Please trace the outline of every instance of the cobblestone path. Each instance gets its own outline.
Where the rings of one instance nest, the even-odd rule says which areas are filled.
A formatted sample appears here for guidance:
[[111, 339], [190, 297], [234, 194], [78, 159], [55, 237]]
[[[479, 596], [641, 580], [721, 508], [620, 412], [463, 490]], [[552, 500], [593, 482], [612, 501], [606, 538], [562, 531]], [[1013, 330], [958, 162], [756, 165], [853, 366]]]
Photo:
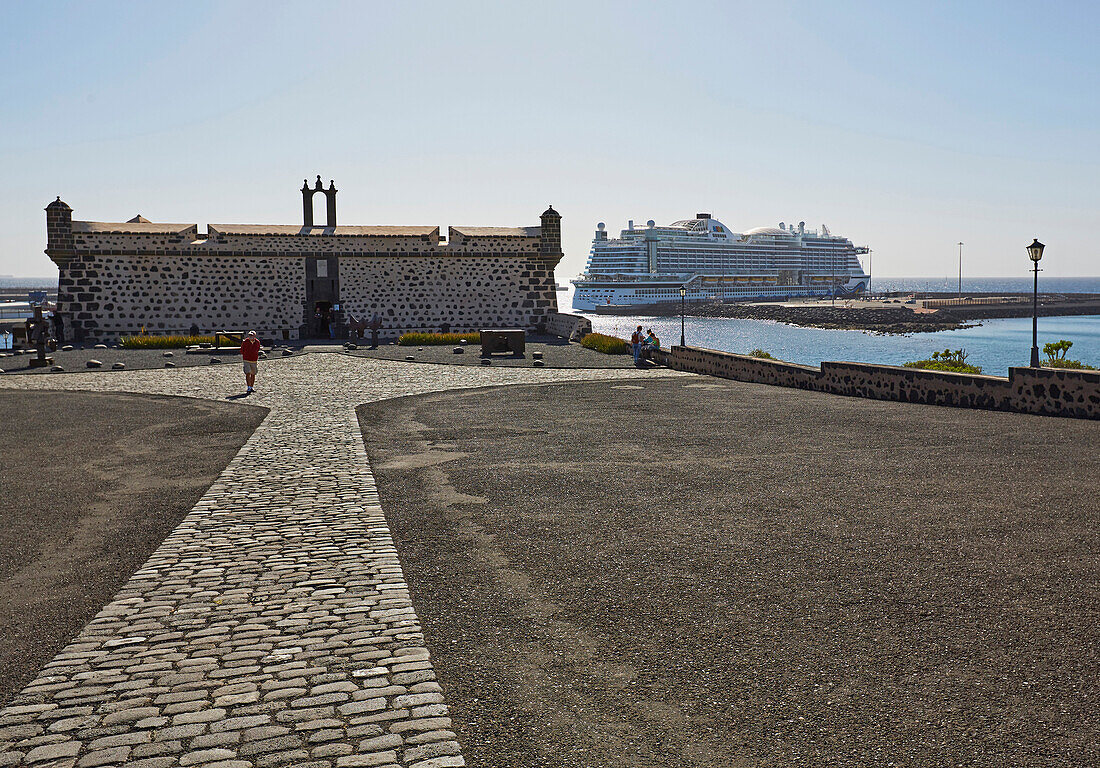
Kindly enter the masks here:
[[[245, 768], [252, 766], [399, 766], [441, 768], [465, 765], [379, 502], [354, 411], [356, 404], [402, 395], [479, 386], [645, 376], [634, 370], [486, 369], [366, 361], [336, 353], [262, 362], [258, 393], [246, 401], [271, 408], [270, 414], [196, 506], [117, 595], [0, 715], [0, 766], [95, 766]], [[220, 399], [241, 389], [242, 376], [236, 364], [198, 368], [3, 378], [0, 387], [144, 392]]]

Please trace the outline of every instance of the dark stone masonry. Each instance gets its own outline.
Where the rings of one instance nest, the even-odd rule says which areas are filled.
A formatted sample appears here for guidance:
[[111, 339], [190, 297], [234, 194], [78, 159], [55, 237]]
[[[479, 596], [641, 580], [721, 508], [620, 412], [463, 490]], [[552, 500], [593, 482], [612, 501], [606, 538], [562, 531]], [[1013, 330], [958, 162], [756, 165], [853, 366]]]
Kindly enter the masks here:
[[[542, 214], [539, 227], [450, 227], [445, 239], [436, 226], [336, 226], [336, 187], [322, 188], [319, 176], [316, 187], [302, 186], [304, 225], [208, 225], [204, 233], [194, 224], [153, 223], [139, 216], [122, 223], [73, 221], [71, 208], [59, 198], [47, 207], [47, 254], [59, 266], [59, 309], [77, 341], [105, 341], [133, 333], [185, 333], [196, 326], [202, 331], [255, 329], [266, 338], [289, 340], [321, 335], [347, 336], [349, 322], [381, 315], [384, 335], [393, 336], [406, 331], [472, 331], [487, 327], [519, 327], [541, 331], [557, 310], [554, 269], [562, 256], [560, 216], [551, 206]], [[316, 192], [326, 196], [327, 226], [313, 226], [312, 197]]]
[[862, 398], [1088, 419], [1100, 419], [1100, 371], [1017, 367], [1009, 368], [1009, 378], [946, 372], [852, 362], [823, 362], [817, 367], [693, 347], [674, 346], [670, 351], [662, 352], [659, 361], [673, 369], [724, 378]]

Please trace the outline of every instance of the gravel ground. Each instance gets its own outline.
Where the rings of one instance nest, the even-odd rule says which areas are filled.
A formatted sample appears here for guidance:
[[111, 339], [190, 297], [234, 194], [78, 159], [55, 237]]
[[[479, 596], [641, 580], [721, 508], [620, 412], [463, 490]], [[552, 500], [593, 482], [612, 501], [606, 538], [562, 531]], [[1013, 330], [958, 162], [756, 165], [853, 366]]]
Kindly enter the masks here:
[[1100, 503], [1100, 423], [864, 400], [703, 378], [540, 386], [427, 395], [360, 407], [359, 414], [383, 505], [470, 766], [1079, 766], [1100, 764]]
[[4, 457], [0, 500], [0, 705], [7, 701], [95, 615], [191, 508], [265, 416], [266, 408], [165, 397], [97, 393], [0, 391], [0, 451]]
[[[502, 354], [493, 355], [491, 365], [503, 367], [532, 367], [534, 352], [542, 352], [544, 365], [548, 368], [633, 368], [633, 358], [628, 355], [606, 355], [554, 336], [529, 336], [525, 344], [525, 357], [512, 357]], [[413, 356], [416, 362], [480, 366], [480, 344], [468, 344], [463, 354], [454, 354], [454, 345], [411, 347], [383, 344], [378, 349], [372, 350], [362, 347], [348, 354], [354, 356], [403, 361], [409, 356]]]
[[[103, 363], [102, 370], [111, 370], [114, 363], [123, 362], [128, 370], [163, 368], [168, 361], [176, 367], [185, 367], [210, 364], [211, 358], [217, 358], [223, 363], [239, 364], [240, 360], [235, 352], [186, 354], [184, 350], [109, 349], [77, 349], [69, 351], [57, 351], [49, 354], [54, 360], [54, 364], [62, 367], [66, 373], [87, 371], [87, 360], [97, 360]], [[36, 352], [17, 356], [5, 351], [0, 353], [0, 368], [4, 373], [19, 374], [32, 374], [55, 373], [50, 367], [32, 369], [28, 367], [30, 359], [36, 357]], [[273, 351], [267, 349], [268, 359], [282, 357], [282, 349]], [[165, 357], [165, 351], [172, 352], [171, 356]]]

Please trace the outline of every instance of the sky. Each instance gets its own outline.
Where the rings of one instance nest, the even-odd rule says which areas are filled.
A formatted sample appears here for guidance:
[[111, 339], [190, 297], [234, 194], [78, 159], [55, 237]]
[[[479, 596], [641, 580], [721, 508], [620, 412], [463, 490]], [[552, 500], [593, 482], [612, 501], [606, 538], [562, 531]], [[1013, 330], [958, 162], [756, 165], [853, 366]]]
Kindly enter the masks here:
[[57, 273], [45, 254], [45, 205], [60, 195], [78, 220], [123, 221], [139, 213], [152, 221], [206, 223], [300, 223], [302, 178], [336, 180], [340, 224], [532, 226], [549, 203], [562, 214], [565, 256], [556, 273], [563, 283], [583, 269], [597, 221], [616, 234], [629, 221], [667, 223], [708, 211], [735, 231], [801, 220], [871, 247], [876, 277], [956, 275], [960, 240], [967, 276], [1025, 276], [1030, 266], [1025, 248], [1035, 236], [1048, 245], [1042, 265], [1050, 277], [1100, 274], [1100, 47], [1095, 45], [1100, 3], [692, 2], [353, 2], [26, 3], [0, 0], [0, 275], [49, 276]]

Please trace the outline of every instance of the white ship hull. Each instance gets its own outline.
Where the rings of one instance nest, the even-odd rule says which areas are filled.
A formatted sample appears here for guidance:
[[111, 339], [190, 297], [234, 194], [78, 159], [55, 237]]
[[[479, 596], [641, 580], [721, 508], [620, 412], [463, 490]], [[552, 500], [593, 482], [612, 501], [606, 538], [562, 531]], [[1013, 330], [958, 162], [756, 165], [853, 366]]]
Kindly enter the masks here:
[[[679, 284], [656, 287], [639, 285], [635, 286], [626, 286], [582, 280], [576, 280], [572, 306], [575, 311], [594, 311], [602, 307], [621, 306], [640, 306], [680, 301]], [[833, 294], [828, 284], [815, 286], [786, 286], [770, 285], [748, 286], [689, 286], [685, 298], [688, 303], [706, 302], [726, 302], [760, 300], [783, 300], [797, 298], [827, 297]], [[867, 289], [868, 275], [852, 275], [845, 283], [837, 282], [836, 297], [859, 295]]]
[[686, 301], [738, 301], [856, 295], [866, 290], [869, 279], [857, 257], [870, 249], [854, 246], [849, 239], [832, 234], [823, 224], [820, 232], [806, 229], [803, 222], [796, 226], [760, 227], [741, 234], [733, 232], [704, 212], [694, 218], [659, 227], [651, 220], [644, 229], [636, 229], [631, 221], [618, 238], [610, 239], [602, 223], [598, 227], [584, 276], [574, 281], [573, 310], [592, 311], [611, 306], [641, 306], [679, 301], [681, 288], [686, 289]]

